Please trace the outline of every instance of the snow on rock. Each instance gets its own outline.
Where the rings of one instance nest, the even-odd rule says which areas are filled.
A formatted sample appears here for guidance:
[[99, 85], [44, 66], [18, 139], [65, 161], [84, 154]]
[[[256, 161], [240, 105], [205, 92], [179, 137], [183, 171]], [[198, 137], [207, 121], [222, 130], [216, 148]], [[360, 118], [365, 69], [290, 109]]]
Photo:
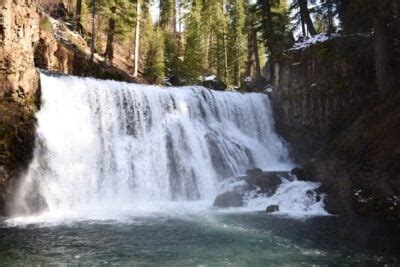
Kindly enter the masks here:
[[319, 34], [306, 39], [305, 39], [300, 42], [295, 43], [291, 49], [288, 50], [297, 50], [309, 47], [313, 45], [318, 43], [322, 43], [326, 41], [334, 38], [341, 37], [341, 35], [339, 34], [332, 34], [330, 37], [324, 34]]
[[209, 75], [211, 76], [206, 76], [204, 79], [204, 81], [215, 81], [216, 80], [216, 76], [214, 75]]

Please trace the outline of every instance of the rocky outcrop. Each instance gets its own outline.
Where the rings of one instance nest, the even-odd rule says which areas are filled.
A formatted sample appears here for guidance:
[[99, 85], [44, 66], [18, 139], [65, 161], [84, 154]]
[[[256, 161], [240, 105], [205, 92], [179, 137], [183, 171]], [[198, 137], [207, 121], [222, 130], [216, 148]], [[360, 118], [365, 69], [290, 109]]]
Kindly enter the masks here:
[[84, 38], [72, 31], [61, 21], [55, 20], [39, 9], [40, 19], [40, 32], [39, 39], [35, 46], [34, 55], [35, 67], [49, 71], [79, 76], [86, 76], [104, 79], [109, 79], [132, 82], [135, 82], [131, 75], [122, 70], [107, 64], [101, 56], [97, 55], [91, 63], [89, 46]]
[[244, 205], [244, 200], [246, 196], [251, 192], [257, 195], [272, 196], [276, 191], [282, 182], [282, 177], [286, 179], [290, 179], [289, 173], [285, 172], [265, 172], [260, 169], [256, 168], [247, 170], [245, 176], [238, 177], [234, 178], [235, 182], [242, 182], [241, 184], [236, 186], [229, 191], [222, 193], [216, 197], [213, 206], [218, 207], [226, 208], [231, 207], [240, 207]]
[[234, 191], [230, 191], [221, 194], [217, 196], [214, 202], [213, 206], [216, 207], [226, 208], [231, 207], [239, 207], [243, 206], [243, 194], [239, 193], [241, 192]]
[[274, 87], [272, 95], [277, 126], [279, 133], [296, 148], [291, 151], [297, 161], [301, 162], [305, 159], [313, 157], [313, 153], [317, 151], [350, 124], [370, 101], [374, 97], [371, 93], [375, 85], [374, 77], [373, 48], [370, 37], [356, 37], [338, 38], [301, 49], [287, 51], [281, 61], [274, 64], [274, 76], [270, 81]]
[[36, 11], [35, 2], [31, 0], [3, 0], [0, 15], [0, 32], [1, 38], [0, 43], [0, 98], [10, 98], [19, 101], [34, 95], [38, 86], [38, 76], [35, 70], [34, 61], [34, 56], [32, 52], [39, 38], [39, 16]]
[[349, 37], [335, 39], [303, 49], [288, 51], [285, 57], [274, 66], [275, 72], [273, 83], [274, 90], [271, 95], [275, 111], [278, 132], [291, 144], [292, 155], [304, 168], [295, 170], [294, 174], [308, 180], [322, 182], [320, 190], [328, 194], [326, 206], [329, 212], [337, 214], [376, 216], [400, 220], [400, 177], [399, 173], [400, 129], [400, 96], [397, 92], [382, 101], [377, 98], [372, 43], [367, 37]]
[[266, 212], [269, 213], [278, 212], [279, 210], [279, 206], [277, 205], [271, 205], [266, 208]]
[[5, 206], [6, 200], [12, 188], [12, 178], [17, 176], [27, 165], [32, 157], [34, 138], [34, 118], [33, 113], [36, 107], [36, 102], [39, 85], [38, 75], [35, 69], [34, 60], [34, 49], [35, 45], [39, 39], [39, 16], [36, 10], [35, 2], [31, 0], [1, 0], [0, 21], [0, 215], [5, 214]]

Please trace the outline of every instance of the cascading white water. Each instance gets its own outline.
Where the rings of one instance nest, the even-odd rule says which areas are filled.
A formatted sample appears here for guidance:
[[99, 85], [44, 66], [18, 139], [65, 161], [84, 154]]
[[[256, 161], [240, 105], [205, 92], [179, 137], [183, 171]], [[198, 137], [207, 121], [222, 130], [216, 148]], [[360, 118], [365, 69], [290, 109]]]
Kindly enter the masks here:
[[267, 170], [288, 170], [291, 166], [287, 158], [287, 152], [283, 143], [274, 131], [269, 98], [261, 94], [244, 94], [211, 91], [201, 87], [166, 88], [74, 77], [53, 77], [41, 74], [42, 108], [37, 114], [38, 124], [35, 156], [26, 176], [22, 181], [15, 206], [18, 211], [32, 212], [39, 206], [45, 206], [50, 213], [77, 213], [83, 215], [96, 211], [111, 213], [117, 210], [147, 210], [152, 203], [164, 203], [164, 208], [170, 203], [188, 202], [195, 203], [204, 201], [210, 204], [218, 192], [218, 185], [223, 179], [244, 173], [247, 168], [257, 167]]

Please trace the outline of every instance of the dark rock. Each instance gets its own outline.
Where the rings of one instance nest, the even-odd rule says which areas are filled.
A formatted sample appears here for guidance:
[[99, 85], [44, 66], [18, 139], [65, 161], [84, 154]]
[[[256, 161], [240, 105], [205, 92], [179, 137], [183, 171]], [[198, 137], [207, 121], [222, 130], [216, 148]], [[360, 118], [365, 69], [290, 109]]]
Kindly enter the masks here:
[[248, 92], [257, 92], [262, 91], [263, 87], [264, 89], [266, 85], [266, 81], [264, 77], [255, 78], [257, 77], [253, 78], [247, 78], [244, 85], [245, 87], [245, 91]]
[[218, 79], [213, 79], [215, 80], [206, 80], [202, 82], [202, 86], [203, 86], [210, 89], [215, 90], [221, 91], [225, 91], [227, 87], [222, 81]]
[[311, 190], [307, 190], [306, 195], [311, 198], [312, 197], [314, 197], [315, 192]]
[[252, 174], [258, 174], [252, 176], [248, 175], [245, 180], [249, 186], [253, 189], [258, 188], [260, 193], [262, 193], [266, 194], [270, 196], [274, 194], [282, 182], [282, 181], [278, 173], [274, 172], [261, 172], [261, 174], [255, 171], [251, 171], [254, 173]]
[[305, 173], [303, 169], [299, 167], [295, 167], [297, 168], [292, 169], [290, 173], [295, 176], [296, 176], [296, 178], [300, 181], [306, 181], [306, 177]]
[[246, 175], [249, 177], [253, 177], [256, 178], [262, 175], [263, 173], [263, 171], [262, 170], [258, 168], [253, 168], [255, 169], [249, 169], [246, 171]]
[[175, 75], [171, 76], [168, 80], [168, 82], [173, 86], [182, 86], [186, 84], [186, 81], [180, 77]]
[[239, 207], [243, 206], [243, 198], [242, 194], [239, 193], [234, 191], [229, 191], [231, 192], [226, 192], [221, 194], [217, 196], [214, 202], [213, 206], [218, 207], [226, 208], [229, 207]]
[[269, 213], [278, 212], [279, 210], [279, 206], [277, 205], [271, 205], [266, 208], [266, 212]]

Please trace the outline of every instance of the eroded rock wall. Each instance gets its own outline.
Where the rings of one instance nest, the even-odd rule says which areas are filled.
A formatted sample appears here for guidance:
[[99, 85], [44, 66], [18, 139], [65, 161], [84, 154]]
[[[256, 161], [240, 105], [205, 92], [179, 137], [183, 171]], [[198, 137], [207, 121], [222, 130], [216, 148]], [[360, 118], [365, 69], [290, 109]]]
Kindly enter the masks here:
[[296, 146], [296, 150], [292, 151], [299, 162], [311, 157], [319, 148], [349, 124], [361, 111], [366, 102], [369, 102], [374, 85], [373, 47], [369, 38], [338, 38], [306, 48], [288, 51], [281, 61], [274, 65], [274, 75], [272, 83], [275, 89], [272, 95], [274, 102], [275, 113], [277, 117], [277, 126], [281, 133], [292, 144]]
[[273, 89], [272, 95], [275, 112], [277, 130], [290, 143], [293, 157], [303, 167], [308, 179], [322, 183], [322, 190], [328, 193], [328, 211], [337, 214], [376, 216], [400, 220], [400, 139], [400, 122], [399, 93], [395, 93], [385, 99], [380, 100], [376, 89], [373, 42], [369, 37], [354, 37], [338, 38], [303, 49], [288, 51], [281, 61], [274, 66]]
[[27, 166], [32, 155], [34, 139], [34, 118], [33, 114], [36, 107], [36, 99], [39, 86], [39, 80], [34, 63], [34, 52], [35, 46], [39, 38], [39, 17], [35, 2], [31, 0], [1, 0], [0, 3], [0, 215], [5, 215], [5, 202], [12, 188], [12, 177], [17, 176], [19, 172]]

